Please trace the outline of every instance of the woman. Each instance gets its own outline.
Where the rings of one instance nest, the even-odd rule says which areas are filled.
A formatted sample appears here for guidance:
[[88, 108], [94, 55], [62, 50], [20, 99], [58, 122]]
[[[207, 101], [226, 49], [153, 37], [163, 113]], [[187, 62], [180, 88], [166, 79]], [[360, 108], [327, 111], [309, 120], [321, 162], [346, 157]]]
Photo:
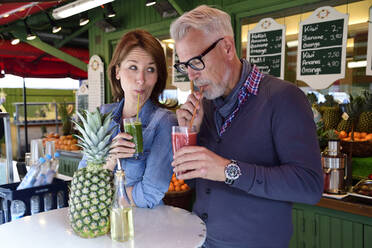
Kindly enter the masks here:
[[[172, 174], [172, 168], [170, 164], [172, 160], [171, 135], [171, 125], [178, 125], [175, 115], [170, 111], [165, 109], [158, 99], [166, 85], [167, 71], [164, 52], [159, 42], [148, 31], [134, 30], [124, 35], [117, 45], [108, 68], [108, 73], [110, 80], [113, 97], [116, 103], [103, 105], [100, 109], [102, 113], [113, 112], [113, 120], [111, 124], [114, 128], [110, 154], [104, 167], [114, 171], [118, 157], [126, 174], [127, 192], [131, 200], [136, 206], [151, 208], [159, 204], [168, 188]], [[122, 119], [137, 116], [137, 99], [140, 107], [139, 116], [142, 122], [143, 140], [143, 154], [137, 157], [133, 157], [135, 150], [131, 135], [122, 131]], [[84, 166], [86, 161], [82, 160], [80, 167]]]

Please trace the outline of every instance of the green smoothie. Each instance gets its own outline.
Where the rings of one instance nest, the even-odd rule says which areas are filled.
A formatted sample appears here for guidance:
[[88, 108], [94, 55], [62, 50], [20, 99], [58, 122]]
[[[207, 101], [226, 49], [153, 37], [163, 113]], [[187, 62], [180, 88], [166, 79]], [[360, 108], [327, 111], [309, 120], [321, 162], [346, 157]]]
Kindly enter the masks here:
[[139, 118], [138, 120], [135, 118], [129, 118], [124, 120], [124, 130], [125, 132], [130, 134], [133, 138], [131, 141], [134, 143], [135, 143], [135, 147], [136, 151], [134, 155], [137, 156], [143, 153], [143, 143], [142, 128], [142, 124]]

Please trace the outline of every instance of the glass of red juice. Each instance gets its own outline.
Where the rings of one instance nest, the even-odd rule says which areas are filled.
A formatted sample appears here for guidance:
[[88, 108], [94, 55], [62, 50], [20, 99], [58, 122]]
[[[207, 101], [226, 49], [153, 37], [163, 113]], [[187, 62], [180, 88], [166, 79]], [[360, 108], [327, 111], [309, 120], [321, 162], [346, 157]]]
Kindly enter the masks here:
[[[197, 136], [196, 127], [194, 126], [190, 127], [184, 126], [172, 126], [172, 142], [173, 154], [178, 151], [178, 150], [184, 146], [189, 146], [196, 145], [197, 143]], [[177, 176], [182, 173], [179, 173], [175, 176]], [[183, 173], [187, 173], [188, 171], [183, 172]]]

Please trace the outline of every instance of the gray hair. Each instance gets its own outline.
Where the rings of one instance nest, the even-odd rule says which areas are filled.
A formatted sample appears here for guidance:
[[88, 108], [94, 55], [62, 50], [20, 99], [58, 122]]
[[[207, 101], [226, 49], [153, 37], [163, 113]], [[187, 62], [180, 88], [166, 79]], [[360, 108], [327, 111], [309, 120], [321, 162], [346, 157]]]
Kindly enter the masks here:
[[202, 5], [188, 12], [186, 12], [176, 20], [172, 22], [170, 29], [171, 38], [177, 41], [182, 39], [188, 32], [192, 28], [202, 31], [207, 34], [216, 34], [220, 36], [229, 36], [234, 37], [233, 29], [232, 28], [230, 15], [223, 11], [210, 7], [206, 5]]

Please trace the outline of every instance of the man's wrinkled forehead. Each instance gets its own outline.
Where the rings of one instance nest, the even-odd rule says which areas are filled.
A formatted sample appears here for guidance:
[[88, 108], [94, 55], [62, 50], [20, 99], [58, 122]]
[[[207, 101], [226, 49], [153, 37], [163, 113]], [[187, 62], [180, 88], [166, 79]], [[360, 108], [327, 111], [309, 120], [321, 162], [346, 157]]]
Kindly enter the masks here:
[[181, 62], [186, 61], [191, 58], [200, 55], [210, 44], [214, 42], [214, 38], [207, 34], [203, 31], [192, 28], [191, 28], [186, 35], [183, 36], [183, 38], [175, 42], [175, 49], [178, 56]]

